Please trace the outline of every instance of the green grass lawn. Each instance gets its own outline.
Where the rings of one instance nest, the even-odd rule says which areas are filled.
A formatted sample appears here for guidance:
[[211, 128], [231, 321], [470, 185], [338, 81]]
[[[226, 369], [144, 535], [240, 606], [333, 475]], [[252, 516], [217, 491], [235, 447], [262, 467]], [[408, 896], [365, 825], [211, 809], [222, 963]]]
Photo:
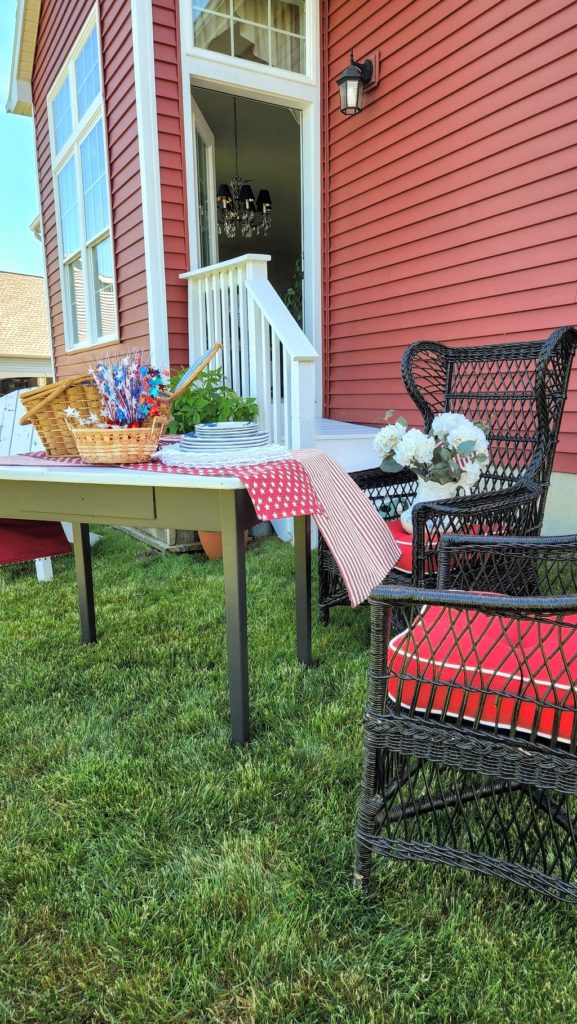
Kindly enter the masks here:
[[295, 659], [291, 549], [274, 540], [259, 544], [247, 553], [253, 744], [247, 749], [230, 748], [221, 566], [198, 557], [147, 556], [146, 549], [120, 533], [103, 529], [104, 539], [93, 554], [99, 643], [91, 648], [80, 645], [72, 559], [56, 559], [53, 583], [37, 584], [32, 565], [0, 569], [0, 1024], [281, 1024], [381, 1024], [509, 1024], [571, 1022], [577, 1014], [577, 910], [527, 894], [514, 886], [441, 868], [380, 862], [368, 895], [351, 889], [353, 836], [362, 760], [361, 719], [366, 687], [368, 612], [338, 609], [329, 628], [314, 627], [315, 668], [303, 669]]

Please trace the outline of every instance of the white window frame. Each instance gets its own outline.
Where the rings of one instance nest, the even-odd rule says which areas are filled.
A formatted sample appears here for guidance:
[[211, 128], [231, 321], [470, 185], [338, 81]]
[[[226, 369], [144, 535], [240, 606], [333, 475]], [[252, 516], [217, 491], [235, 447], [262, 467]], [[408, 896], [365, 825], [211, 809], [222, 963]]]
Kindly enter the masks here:
[[[217, 184], [215, 178], [215, 150], [214, 136], [195, 100], [191, 97], [193, 128], [193, 133], [198, 133], [207, 149], [208, 169], [208, 189], [211, 196], [216, 196]], [[218, 260], [218, 231], [216, 202], [210, 205], [209, 242], [210, 257], [209, 264], [215, 264]], [[201, 262], [201, 231], [199, 207], [197, 189], [193, 192], [194, 222], [196, 226], [197, 256], [199, 262]], [[199, 172], [196, 143], [195, 137], [192, 152], [194, 167], [194, 179], [198, 188], [198, 176]]]
[[[53, 188], [56, 215], [57, 237], [66, 351], [74, 352], [119, 342], [118, 309], [115, 251], [113, 235], [109, 160], [103, 90], [103, 67], [100, 28], [96, 7], [93, 7], [48, 94], [47, 102]], [[80, 146], [99, 120], [102, 124], [105, 172], [107, 192], [108, 226], [88, 240], [86, 234]], [[110, 333], [97, 335], [97, 314], [91, 269], [94, 248], [107, 237], [110, 241], [112, 269], [114, 327]], [[65, 259], [61, 227], [58, 175], [72, 156], [74, 160], [78, 209], [80, 248]], [[76, 81], [75, 62], [94, 28], [96, 33], [100, 87], [100, 91], [81, 118], [77, 118]], [[72, 299], [66, 273], [67, 266], [80, 256], [82, 263], [82, 272], [87, 330], [87, 338], [83, 341], [75, 341], [75, 327], [72, 308]], [[54, 100], [67, 77], [69, 81], [71, 102], [72, 133], [57, 152], [54, 120]]]
[[[196, 179], [191, 94], [191, 89], [196, 86], [297, 109], [302, 112], [301, 138], [302, 242], [305, 275], [304, 300], [304, 330], [317, 352], [322, 355], [322, 345], [321, 160], [320, 13], [320, 0], [306, 0], [306, 47], [307, 75], [299, 74], [192, 47], [192, 0], [180, 0], [181, 38], [188, 42], [182, 49], [182, 89], [189, 227], [189, 259], [191, 271], [200, 266], [196, 204]], [[317, 373], [317, 404], [322, 408], [322, 373]]]
[[[182, 38], [186, 41], [185, 49], [187, 53], [201, 61], [205, 58], [211, 60], [216, 58], [217, 63], [222, 63], [223, 68], [236, 69], [248, 66], [254, 68], [262, 69], [267, 73], [271, 73], [280, 80], [285, 79], [294, 83], [310, 80], [315, 77], [316, 53], [314, 49], [315, 38], [314, 9], [319, 0], [307, 0], [305, 10], [305, 32], [304, 36], [305, 54], [305, 73], [290, 71], [273, 65], [253, 63], [242, 58], [227, 54], [220, 54], [194, 45], [193, 12], [193, 0], [181, 0], [181, 20], [183, 24]], [[266, 28], [270, 30], [270, 26], [258, 26]], [[223, 21], [229, 20], [223, 17]]]

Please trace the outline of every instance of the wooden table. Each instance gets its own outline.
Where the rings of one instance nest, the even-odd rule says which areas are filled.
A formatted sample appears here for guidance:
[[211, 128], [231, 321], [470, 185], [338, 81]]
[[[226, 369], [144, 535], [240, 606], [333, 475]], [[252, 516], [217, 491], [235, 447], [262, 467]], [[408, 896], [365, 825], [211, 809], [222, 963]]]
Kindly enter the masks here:
[[[72, 523], [82, 642], [96, 643], [96, 627], [88, 524], [129, 525], [141, 527], [221, 530], [223, 540], [223, 566], [232, 743], [245, 745], [249, 740], [249, 695], [244, 530], [258, 522], [244, 483], [233, 477], [205, 477], [183, 474], [130, 470], [113, 467], [44, 467], [0, 466], [0, 518], [67, 521]], [[296, 615], [296, 644], [298, 661], [311, 664], [310, 529], [309, 516], [294, 519]]]

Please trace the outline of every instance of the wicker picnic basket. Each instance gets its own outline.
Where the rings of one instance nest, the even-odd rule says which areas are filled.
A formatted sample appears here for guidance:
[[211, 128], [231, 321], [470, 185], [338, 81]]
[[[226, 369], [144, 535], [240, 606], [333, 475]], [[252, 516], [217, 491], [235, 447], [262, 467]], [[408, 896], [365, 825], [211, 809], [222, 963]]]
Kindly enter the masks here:
[[170, 417], [169, 403], [167, 402], [167, 412], [154, 417], [149, 425], [142, 427], [120, 427], [116, 429], [107, 429], [69, 426], [76, 448], [75, 454], [79, 454], [83, 461], [92, 464], [120, 464], [143, 463], [150, 461], [151, 457], [158, 449], [160, 440], [167, 427]]
[[75, 454], [79, 454], [83, 461], [92, 464], [113, 464], [117, 465], [148, 462], [159, 447], [160, 440], [170, 422], [172, 402], [183, 393], [222, 347], [219, 342], [185, 371], [172, 393], [165, 399], [161, 400], [161, 412], [143, 427], [121, 427], [109, 429], [90, 427], [74, 426], [67, 420], [67, 428], [75, 443]]
[[37, 388], [20, 394], [20, 399], [26, 410], [26, 414], [20, 420], [21, 424], [33, 424], [47, 453], [54, 456], [77, 456], [75, 440], [71, 432], [64, 411], [69, 407], [75, 408], [84, 420], [93, 413], [99, 415], [102, 411], [102, 404], [99, 392], [89, 373], [86, 373]]

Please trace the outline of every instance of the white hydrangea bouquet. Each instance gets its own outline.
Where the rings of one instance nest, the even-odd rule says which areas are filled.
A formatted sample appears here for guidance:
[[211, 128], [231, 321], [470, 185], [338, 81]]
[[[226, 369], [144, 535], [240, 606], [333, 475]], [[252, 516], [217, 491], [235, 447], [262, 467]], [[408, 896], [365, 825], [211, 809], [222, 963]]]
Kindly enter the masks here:
[[[386, 472], [398, 472], [404, 468], [412, 469], [419, 478], [416, 497], [413, 503], [446, 499], [455, 496], [459, 487], [468, 494], [479, 480], [482, 464], [489, 460], [489, 448], [487, 438], [488, 426], [481, 422], [474, 423], [459, 413], [442, 413], [435, 417], [427, 434], [417, 428], [409, 428], [406, 420], [401, 416], [393, 423], [387, 423], [374, 438], [374, 446], [381, 456], [381, 469]], [[401, 515], [401, 522], [406, 532], [412, 532], [412, 506]], [[392, 409], [385, 414], [385, 423], [392, 415]]]

